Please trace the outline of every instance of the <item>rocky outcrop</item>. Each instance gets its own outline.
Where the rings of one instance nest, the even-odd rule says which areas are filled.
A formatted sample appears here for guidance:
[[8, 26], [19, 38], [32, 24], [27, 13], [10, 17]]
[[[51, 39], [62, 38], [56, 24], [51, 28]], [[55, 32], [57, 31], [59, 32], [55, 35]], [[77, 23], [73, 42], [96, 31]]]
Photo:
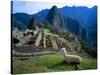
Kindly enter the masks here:
[[49, 11], [48, 15], [47, 16], [46, 21], [47, 19], [49, 23], [55, 27], [60, 27], [65, 28], [61, 26], [65, 25], [64, 24], [64, 19], [60, 12], [58, 10], [56, 6], [53, 6]]

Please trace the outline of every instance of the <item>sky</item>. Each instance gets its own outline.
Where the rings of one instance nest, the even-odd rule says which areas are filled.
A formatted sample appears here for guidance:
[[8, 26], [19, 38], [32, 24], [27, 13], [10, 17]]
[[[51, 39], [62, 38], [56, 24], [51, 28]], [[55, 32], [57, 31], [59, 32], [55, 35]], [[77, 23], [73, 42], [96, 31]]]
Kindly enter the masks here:
[[[13, 2], [12, 6], [13, 5], [12, 9], [12, 13], [20, 13], [18, 12], [22, 13], [25, 12], [23, 13], [34, 14], [40, 11], [45, 9], [49, 9], [54, 5], [55, 5], [59, 8], [61, 8], [65, 6], [70, 6], [70, 7], [74, 5], [63, 3], [59, 3], [51, 2], [53, 3], [49, 2], [50, 3], [46, 2], [41, 2], [27, 1], [13, 1]], [[89, 5], [85, 5], [90, 8], [94, 6]], [[73, 6], [77, 6], [79, 5], [75, 5]], [[82, 6], [82, 5], [81, 4], [81, 6]], [[83, 4], [83, 6], [84, 6], [84, 5]]]

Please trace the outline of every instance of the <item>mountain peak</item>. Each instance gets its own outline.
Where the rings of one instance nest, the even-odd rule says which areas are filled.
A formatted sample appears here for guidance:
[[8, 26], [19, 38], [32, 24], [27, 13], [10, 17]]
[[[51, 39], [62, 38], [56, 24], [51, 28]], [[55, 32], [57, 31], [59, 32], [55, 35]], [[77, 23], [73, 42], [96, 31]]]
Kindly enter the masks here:
[[50, 9], [57, 9], [57, 6], [55, 5]]
[[56, 24], [61, 24], [60, 21], [61, 23], [62, 16], [59, 11], [57, 7], [57, 6], [54, 5], [49, 11], [49, 12], [46, 19], [50, 24], [56, 26], [60, 26], [58, 25]]
[[54, 11], [58, 11], [58, 10], [57, 6], [54, 5], [50, 10]]

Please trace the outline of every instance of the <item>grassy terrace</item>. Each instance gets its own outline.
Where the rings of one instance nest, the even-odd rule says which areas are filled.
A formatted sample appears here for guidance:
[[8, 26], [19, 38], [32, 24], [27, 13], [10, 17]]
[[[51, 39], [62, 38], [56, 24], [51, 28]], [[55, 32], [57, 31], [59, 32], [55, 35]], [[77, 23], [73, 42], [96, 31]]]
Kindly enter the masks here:
[[[68, 64], [64, 62], [64, 57], [62, 55], [58, 54], [54, 54], [52, 55], [48, 55], [38, 56], [32, 57], [22, 58], [16, 57], [18, 58], [13, 57], [13, 73], [17, 74], [20, 73], [35, 73], [38, 72], [36, 73], [43, 72], [48, 72], [63, 71], [68, 71], [77, 70], [75, 66], [75, 65]], [[83, 61], [80, 65], [80, 67], [83, 69], [81, 70], [92, 69], [96, 69], [97, 68], [97, 64], [96, 59], [83, 58]]]
[[45, 35], [57, 36], [59, 35], [54, 34], [49, 31], [49, 29], [45, 29], [44, 27], [43, 32]]

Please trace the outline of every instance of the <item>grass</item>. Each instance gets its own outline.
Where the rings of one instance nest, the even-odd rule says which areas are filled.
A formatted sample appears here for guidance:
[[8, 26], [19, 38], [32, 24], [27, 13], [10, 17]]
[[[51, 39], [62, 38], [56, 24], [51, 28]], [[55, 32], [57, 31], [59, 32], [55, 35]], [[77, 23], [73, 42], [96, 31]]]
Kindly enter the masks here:
[[45, 29], [44, 27], [43, 31], [45, 35], [57, 36], [59, 35], [55, 34], [54, 34], [49, 31], [49, 29]]
[[97, 67], [97, 60], [96, 59], [92, 59], [84, 58], [83, 62], [80, 64], [81, 67], [86, 70], [91, 69], [96, 69]]
[[[27, 58], [23, 58], [21, 59], [17, 57], [16, 60], [14, 57], [13, 60], [13, 72], [14, 74], [18, 74], [21, 73], [19, 74], [26, 73], [35, 73], [44, 72], [48, 72], [63, 71], [68, 71], [77, 70], [75, 67], [75, 65], [68, 64], [64, 62], [64, 57], [62, 55], [58, 54], [54, 54], [52, 55], [48, 55], [38, 56]], [[96, 69], [97, 67], [96, 59], [93, 59], [83, 58], [83, 62], [80, 64], [80, 68], [81, 66], [83, 70], [92, 69]]]

